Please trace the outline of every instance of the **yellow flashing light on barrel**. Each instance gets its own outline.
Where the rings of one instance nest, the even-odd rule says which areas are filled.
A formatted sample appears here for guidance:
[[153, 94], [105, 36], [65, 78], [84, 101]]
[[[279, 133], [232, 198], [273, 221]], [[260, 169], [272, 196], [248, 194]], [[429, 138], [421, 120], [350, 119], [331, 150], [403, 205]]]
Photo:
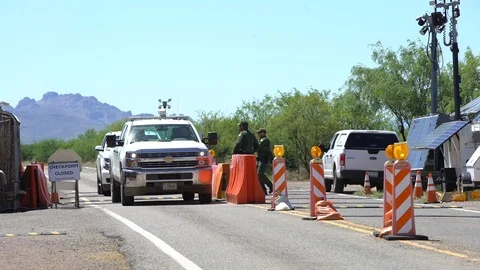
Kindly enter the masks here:
[[310, 152], [312, 157], [315, 158], [320, 158], [322, 154], [322, 150], [318, 146], [314, 146], [312, 147]]
[[393, 152], [394, 145], [392, 144], [393, 145], [388, 145], [386, 149], [385, 150], [385, 154], [389, 160], [393, 160], [395, 158]]
[[209, 152], [209, 153], [212, 157], [213, 158], [217, 157], [216, 156], [216, 152], [214, 150], [210, 149]]
[[407, 142], [400, 142], [394, 144], [393, 151], [394, 157], [398, 160], [405, 160], [408, 158], [409, 150]]
[[275, 145], [274, 148], [273, 152], [276, 158], [282, 158], [284, 154], [285, 150], [284, 152], [284, 146], [282, 145]]

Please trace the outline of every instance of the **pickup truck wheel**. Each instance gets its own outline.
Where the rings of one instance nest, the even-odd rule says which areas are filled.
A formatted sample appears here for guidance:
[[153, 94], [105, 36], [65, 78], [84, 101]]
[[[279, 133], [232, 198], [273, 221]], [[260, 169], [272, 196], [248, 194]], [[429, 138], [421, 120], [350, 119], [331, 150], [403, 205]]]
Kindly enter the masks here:
[[199, 194], [199, 200], [200, 204], [207, 204], [211, 203], [212, 199], [212, 194], [210, 193], [206, 193], [208, 194]]
[[100, 178], [99, 177], [97, 173], [97, 192], [99, 195], [103, 194], [103, 190]]
[[379, 192], [383, 192], [384, 188], [384, 187], [383, 183], [377, 183], [376, 186], [376, 191]]
[[120, 187], [119, 187], [117, 182], [112, 177], [111, 182], [111, 199], [112, 203], [117, 203], [121, 201], [120, 194]]
[[124, 193], [125, 187], [122, 183], [120, 189], [121, 197], [121, 204], [124, 206], [129, 206], [134, 204], [134, 196], [125, 196], [125, 191]]
[[183, 192], [182, 195], [183, 200], [186, 201], [193, 201], [195, 196], [195, 193], [193, 192]]
[[343, 193], [344, 189], [344, 183], [343, 179], [338, 178], [336, 173], [336, 169], [334, 165], [333, 170], [333, 188], [335, 193]]
[[326, 192], [331, 192], [332, 187], [332, 183], [333, 184], [331, 180], [325, 180], [325, 186]]

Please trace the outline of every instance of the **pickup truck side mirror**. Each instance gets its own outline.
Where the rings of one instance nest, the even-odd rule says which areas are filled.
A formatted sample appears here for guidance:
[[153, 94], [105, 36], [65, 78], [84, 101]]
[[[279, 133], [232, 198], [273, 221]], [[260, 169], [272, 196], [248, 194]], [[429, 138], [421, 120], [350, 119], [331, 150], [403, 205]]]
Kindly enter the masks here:
[[94, 151], [98, 151], [99, 152], [104, 150], [102, 146], [100, 145], [94, 147]]
[[218, 142], [218, 136], [216, 132], [209, 132], [208, 135], [208, 137], [202, 139], [202, 142], [205, 144], [212, 145], [216, 145]]
[[107, 135], [106, 137], [106, 141], [107, 147], [113, 147], [117, 146], [116, 136], [114, 135]]
[[319, 147], [322, 151], [324, 153], [328, 151], [327, 146], [326, 148], [324, 144], [320, 144]]

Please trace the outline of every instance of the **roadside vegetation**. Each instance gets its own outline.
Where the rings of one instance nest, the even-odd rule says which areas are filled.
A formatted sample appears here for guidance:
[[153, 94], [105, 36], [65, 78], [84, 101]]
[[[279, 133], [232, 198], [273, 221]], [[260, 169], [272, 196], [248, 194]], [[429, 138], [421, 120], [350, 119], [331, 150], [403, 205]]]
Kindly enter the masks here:
[[[208, 131], [216, 131], [220, 137], [219, 144], [213, 147], [217, 154], [217, 162], [228, 162], [238, 133], [238, 121], [247, 120], [252, 131], [262, 127], [266, 129], [272, 145], [281, 144], [285, 146], [285, 157], [289, 171], [299, 179], [308, 177], [308, 172], [311, 147], [322, 143], [327, 144], [335, 132], [341, 129], [384, 129], [396, 131], [401, 140], [406, 140], [409, 126], [413, 118], [430, 114], [430, 64], [425, 45], [418, 41], [409, 43], [395, 50], [383, 46], [380, 42], [372, 45], [372, 58], [374, 65], [370, 67], [360, 64], [353, 67], [343, 87], [337, 91], [322, 89], [293, 89], [289, 91], [278, 91], [258, 99], [244, 100], [234, 113], [228, 114], [213, 109], [209, 111], [198, 111], [195, 124], [200, 132], [206, 135]], [[101, 131], [89, 130], [74, 139], [66, 141], [51, 139], [43, 140], [30, 145], [23, 145], [22, 150], [23, 160], [45, 161], [57, 148], [71, 148], [81, 156], [85, 162], [92, 161], [97, 156], [92, 147], [99, 144], [107, 131], [120, 130], [125, 121], [119, 121]], [[460, 71], [462, 78], [461, 90], [462, 104], [466, 103], [480, 95], [480, 56], [468, 48], [461, 58]], [[452, 64], [441, 64], [438, 99], [438, 111], [449, 114], [454, 111]]]

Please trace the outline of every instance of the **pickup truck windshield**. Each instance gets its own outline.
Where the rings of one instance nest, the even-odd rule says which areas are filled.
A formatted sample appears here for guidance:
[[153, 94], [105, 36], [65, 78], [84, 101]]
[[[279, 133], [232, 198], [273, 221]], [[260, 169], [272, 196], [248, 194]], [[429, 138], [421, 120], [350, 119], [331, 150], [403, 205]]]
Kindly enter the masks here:
[[398, 138], [395, 134], [375, 133], [350, 133], [347, 140], [345, 144], [345, 149], [374, 149], [385, 150], [388, 145], [393, 144], [398, 142]]
[[130, 143], [150, 141], [167, 142], [171, 141], [186, 140], [199, 141], [194, 131], [190, 125], [180, 124], [164, 124], [162, 125], [149, 125], [133, 126], [129, 134]]

